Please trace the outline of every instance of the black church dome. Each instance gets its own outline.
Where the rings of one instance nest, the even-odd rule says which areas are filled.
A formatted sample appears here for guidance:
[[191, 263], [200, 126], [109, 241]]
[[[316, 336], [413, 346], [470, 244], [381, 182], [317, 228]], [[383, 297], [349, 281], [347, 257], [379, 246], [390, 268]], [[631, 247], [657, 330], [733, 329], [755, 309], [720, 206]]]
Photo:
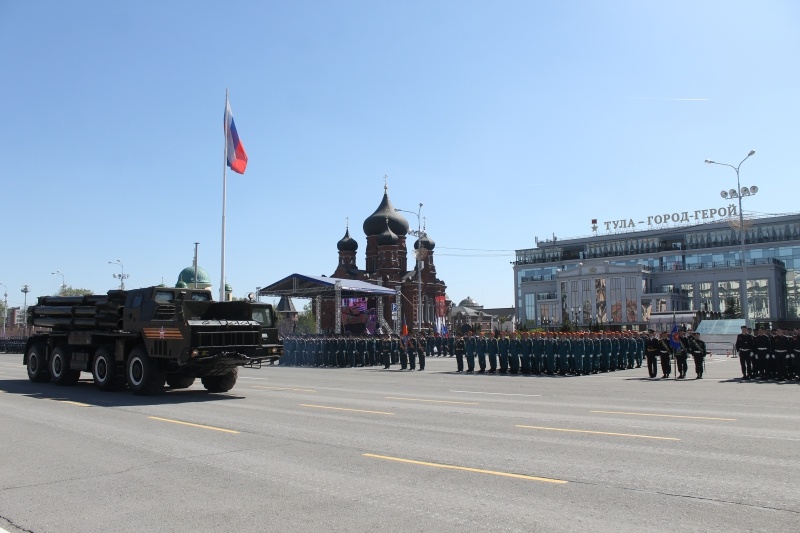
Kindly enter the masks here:
[[363, 229], [366, 236], [374, 236], [380, 234], [384, 231], [387, 217], [389, 222], [389, 227], [395, 235], [406, 235], [409, 229], [409, 223], [401, 213], [397, 212], [388, 197], [388, 192], [385, 191], [382, 201], [374, 213], [367, 218], [363, 224]]
[[378, 246], [393, 245], [397, 245], [399, 241], [398, 236], [392, 231], [391, 227], [391, 223], [389, 219], [385, 217], [384, 222], [384, 227], [383, 232], [377, 235], [377, 242]]
[[349, 234], [349, 228], [348, 228], [343, 238], [337, 242], [337, 247], [339, 251], [356, 252], [358, 248], [358, 244]]
[[431, 251], [435, 248], [435, 242], [426, 235], [424, 235], [414, 243], [414, 249], [417, 250], [421, 245], [425, 249]]

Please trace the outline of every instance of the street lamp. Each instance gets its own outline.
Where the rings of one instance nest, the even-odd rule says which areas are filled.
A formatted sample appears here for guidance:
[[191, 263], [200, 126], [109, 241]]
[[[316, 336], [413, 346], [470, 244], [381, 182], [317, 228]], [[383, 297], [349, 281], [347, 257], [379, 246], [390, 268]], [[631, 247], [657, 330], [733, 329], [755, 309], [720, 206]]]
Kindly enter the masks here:
[[739, 224], [741, 247], [741, 257], [743, 268], [743, 276], [740, 291], [742, 302], [742, 315], [747, 326], [749, 322], [747, 285], [747, 263], [745, 253], [745, 231], [742, 204], [743, 197], [756, 194], [758, 190], [757, 186], [747, 187], [741, 187], [740, 182], [740, 166], [750, 157], [755, 154], [755, 150], [751, 150], [743, 160], [736, 166], [729, 164], [716, 162], [708, 159], [704, 160], [706, 164], [713, 164], [730, 167], [736, 172], [737, 182], [737, 190], [722, 191], [720, 195], [724, 198], [738, 198], [739, 218]]
[[6, 330], [7, 308], [7, 287], [4, 283], [0, 283], [4, 288], [4, 295], [3, 293], [4, 298], [3, 305], [4, 303], [3, 312], [3, 323], [2, 330], [4, 340], [6, 335]]
[[66, 289], [65, 278], [63, 273], [58, 270], [56, 271], [51, 273], [51, 275], [59, 275], [62, 277], [62, 281], [61, 288], [62, 292]]
[[122, 262], [118, 259], [114, 261], [108, 261], [109, 264], [118, 264], [121, 268], [121, 273], [111, 275], [116, 279], [120, 279], [120, 290], [125, 290], [125, 285], [124, 280], [128, 278], [129, 274], [124, 274], [124, 267]]
[[[422, 246], [420, 245], [415, 253], [415, 257], [417, 268], [418, 287], [417, 318], [417, 330], [418, 334], [421, 333], [421, 313], [422, 315], [421, 306], [422, 300], [421, 283], [422, 269], [421, 265], [422, 261], [420, 259], [422, 252]], [[424, 234], [421, 229], [421, 220], [420, 216], [423, 203], [419, 202], [419, 207], [417, 212], [409, 211], [395, 208], [395, 211], [414, 214], [418, 220], [418, 229], [416, 232], [410, 231], [408, 233], [416, 235], [419, 240]]]
[[24, 326], [25, 336], [28, 337], [28, 320], [27, 299], [27, 295], [30, 291], [30, 287], [26, 284], [22, 287], [21, 291], [24, 295], [24, 321], [25, 319]]

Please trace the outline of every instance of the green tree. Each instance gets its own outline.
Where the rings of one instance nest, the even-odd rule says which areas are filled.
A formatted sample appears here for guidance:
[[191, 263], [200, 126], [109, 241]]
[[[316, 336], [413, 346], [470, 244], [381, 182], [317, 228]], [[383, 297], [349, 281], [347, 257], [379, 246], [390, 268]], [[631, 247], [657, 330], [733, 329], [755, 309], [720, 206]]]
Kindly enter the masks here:
[[79, 288], [75, 288], [71, 286], [66, 285], [61, 287], [56, 296], [82, 296], [94, 294], [92, 290]]
[[312, 308], [312, 304], [309, 302], [303, 306], [303, 311], [299, 313], [295, 331], [298, 334], [316, 334], [316, 318]]

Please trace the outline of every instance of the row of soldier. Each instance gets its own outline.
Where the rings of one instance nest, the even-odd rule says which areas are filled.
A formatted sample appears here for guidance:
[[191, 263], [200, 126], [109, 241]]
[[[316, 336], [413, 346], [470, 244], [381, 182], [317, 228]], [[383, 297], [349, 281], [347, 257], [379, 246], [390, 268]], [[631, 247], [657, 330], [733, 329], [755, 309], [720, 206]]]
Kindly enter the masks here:
[[284, 338], [284, 354], [280, 361], [280, 365], [289, 366], [337, 367], [361, 367], [382, 365], [386, 370], [393, 364], [400, 364], [402, 370], [416, 370], [418, 361], [419, 370], [424, 370], [426, 355], [432, 355], [424, 336], [409, 335], [401, 337], [397, 335], [384, 334], [380, 335], [289, 335]]
[[791, 332], [780, 329], [775, 329], [768, 331], [763, 327], [758, 329], [754, 335], [752, 328], [742, 326], [741, 331], [736, 340], [735, 349], [739, 356], [743, 379], [778, 380], [793, 380], [800, 379], [800, 333], [797, 329]]
[[[401, 369], [415, 369], [417, 359], [420, 370], [424, 369], [425, 358], [435, 356], [456, 356], [457, 372], [463, 372], [465, 360], [467, 373], [475, 372], [476, 359], [478, 364], [478, 373], [569, 375], [581, 375], [642, 367], [643, 357], [660, 356], [665, 377], [669, 377], [670, 359], [674, 352], [667, 343], [661, 343], [652, 331], [649, 340], [645, 333], [629, 332], [535, 332], [486, 334], [470, 332], [466, 335], [446, 336], [432, 335], [332, 336], [318, 335], [314, 336], [290, 335], [284, 339], [284, 355], [280, 364], [294, 366], [351, 367], [400, 364]], [[680, 367], [681, 350], [676, 350], [674, 354]], [[655, 377], [654, 365], [649, 365], [651, 377]], [[694, 348], [688, 348], [687, 352], [697, 355]], [[685, 371], [679, 377], [685, 377]]]

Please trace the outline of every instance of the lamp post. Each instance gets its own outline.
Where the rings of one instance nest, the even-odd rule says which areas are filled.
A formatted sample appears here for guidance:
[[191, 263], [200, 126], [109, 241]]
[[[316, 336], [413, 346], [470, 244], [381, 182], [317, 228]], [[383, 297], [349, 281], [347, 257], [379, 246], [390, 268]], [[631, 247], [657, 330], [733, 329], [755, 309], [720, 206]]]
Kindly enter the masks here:
[[58, 270], [56, 271], [51, 273], [51, 275], [60, 275], [62, 278], [61, 291], [63, 294], [63, 292], [66, 288], [65, 279], [64, 274]]
[[24, 328], [25, 336], [28, 337], [28, 322], [27, 299], [27, 295], [30, 291], [30, 287], [26, 284], [22, 287], [21, 291], [24, 295], [24, 305], [23, 309], [24, 317]]
[[122, 262], [118, 259], [114, 261], [108, 261], [109, 264], [118, 264], [121, 268], [121, 273], [111, 275], [116, 279], [120, 279], [120, 290], [125, 290], [125, 285], [124, 280], [128, 278], [129, 274], [124, 274], [124, 266]]
[[4, 288], [4, 295], [3, 293], [4, 298], [3, 305], [4, 303], [3, 312], [3, 318], [2, 316], [3, 321], [2, 332], [4, 340], [6, 336], [6, 330], [7, 308], [7, 287], [4, 283], [0, 283]]
[[730, 167], [735, 171], [737, 180], [737, 190], [722, 191], [720, 195], [724, 198], [738, 198], [739, 218], [739, 224], [741, 251], [741, 258], [743, 269], [743, 276], [740, 290], [742, 305], [742, 315], [745, 321], [746, 327], [749, 323], [749, 316], [747, 286], [747, 266], [745, 244], [745, 231], [742, 204], [743, 197], [756, 194], [758, 190], [757, 186], [747, 187], [741, 187], [740, 180], [740, 166], [750, 157], [755, 154], [755, 150], [751, 150], [743, 160], [736, 166], [707, 159], [705, 161], [706, 164], [712, 164]]
[[[417, 334], [421, 333], [421, 319], [422, 309], [421, 311], [422, 295], [421, 291], [422, 284], [421, 277], [422, 273], [421, 262], [419, 258], [422, 252], [422, 248], [420, 245], [415, 253], [415, 257], [417, 270], [418, 292], [417, 313]], [[418, 220], [418, 229], [415, 234], [413, 231], [409, 231], [410, 234], [415, 235], [419, 240], [424, 234], [421, 229], [421, 218], [420, 216], [423, 203], [419, 202], [419, 207], [417, 212], [409, 211], [395, 208], [395, 211], [414, 214]]]

